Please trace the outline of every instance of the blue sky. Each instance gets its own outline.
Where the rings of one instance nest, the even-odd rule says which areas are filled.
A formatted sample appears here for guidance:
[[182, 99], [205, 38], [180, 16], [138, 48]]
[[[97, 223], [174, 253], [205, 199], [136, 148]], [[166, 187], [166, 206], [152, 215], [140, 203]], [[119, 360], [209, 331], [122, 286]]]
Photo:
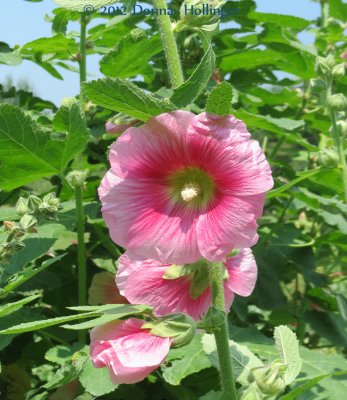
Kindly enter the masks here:
[[[5, 42], [12, 46], [16, 45], [23, 45], [28, 42], [38, 38], [51, 36], [51, 24], [44, 20], [45, 15], [51, 15], [55, 5], [54, 0], [46, 0], [37, 3], [33, 3], [21, 0], [2, 0], [0, 7], [0, 40]], [[63, 69], [58, 70], [64, 76], [64, 81], [58, 80], [54, 78], [45, 71], [31, 62], [25, 61], [20, 65], [15, 67], [11, 67], [0, 64], [0, 83], [3, 83], [7, 77], [11, 77], [15, 83], [21, 80], [26, 80], [33, 89], [35, 93], [41, 97], [52, 101], [59, 105], [64, 97], [75, 96], [79, 90], [79, 78], [77, 74]], [[319, 15], [320, 11], [319, 4], [308, 0], [257, 0], [257, 11], [286, 14], [298, 16], [309, 19], [314, 19]], [[98, 56], [92, 56], [88, 58], [88, 70], [89, 74], [88, 79], [93, 79], [101, 76], [98, 65]], [[313, 39], [310, 34], [306, 33], [299, 38], [306, 43], [310, 43]], [[69, 30], [78, 30], [78, 24], [69, 24]]]

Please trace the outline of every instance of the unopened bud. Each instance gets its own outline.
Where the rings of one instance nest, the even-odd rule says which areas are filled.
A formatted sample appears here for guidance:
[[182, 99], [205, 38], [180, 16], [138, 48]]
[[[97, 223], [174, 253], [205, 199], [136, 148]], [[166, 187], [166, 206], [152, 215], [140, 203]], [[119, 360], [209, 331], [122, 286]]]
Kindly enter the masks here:
[[333, 78], [337, 80], [342, 78], [345, 74], [345, 67], [344, 63], [343, 63], [336, 65], [332, 70], [332, 74]]
[[196, 324], [194, 320], [186, 314], [182, 313], [175, 314], [171, 314], [163, 318], [153, 321], [147, 323], [142, 326], [143, 329], [149, 329], [151, 334], [157, 336], [164, 337], [168, 337], [173, 339], [172, 343], [172, 347], [181, 347], [186, 345], [190, 343], [195, 336], [196, 328]]
[[316, 58], [315, 69], [315, 70], [318, 75], [325, 76], [331, 73], [332, 66], [333, 68], [335, 64], [335, 62], [334, 58], [330, 55], [329, 56], [324, 58], [319, 56]]
[[339, 94], [335, 94], [328, 97], [327, 101], [327, 105], [332, 109], [335, 111], [342, 111], [346, 109], [347, 107], [347, 98], [341, 93], [337, 93]]
[[85, 187], [86, 172], [85, 171], [81, 171], [76, 170], [72, 171], [66, 176], [66, 179], [69, 184], [72, 188], [80, 188], [84, 189]]
[[246, 387], [247, 388], [242, 388], [238, 391], [237, 400], [261, 400], [263, 399], [263, 395], [261, 391], [259, 389], [255, 382]]
[[202, 322], [202, 327], [208, 331], [213, 330], [223, 325], [226, 319], [226, 315], [225, 311], [219, 309], [214, 306], [211, 306], [205, 316]]
[[3, 224], [6, 232], [7, 231], [13, 231], [15, 228], [15, 223], [11, 221], [4, 221]]
[[259, 367], [252, 369], [252, 376], [258, 387], [264, 395], [274, 396], [280, 393], [285, 389], [286, 385], [284, 380], [282, 377], [285, 372], [287, 368], [282, 362], [276, 360], [269, 365], [265, 366]]
[[19, 223], [23, 230], [27, 232], [33, 232], [36, 230], [34, 229], [37, 223], [37, 219], [32, 215], [25, 215], [20, 219]]
[[338, 121], [336, 125], [337, 125], [340, 135], [343, 136], [347, 135], [347, 122], [342, 120], [341, 120], [339, 121]]
[[326, 168], [335, 168], [339, 163], [339, 157], [336, 151], [332, 149], [323, 149], [318, 152], [318, 158], [317, 160], [319, 165]]
[[16, 207], [16, 213], [21, 216], [26, 214], [26, 213], [30, 212], [30, 210], [28, 206], [28, 200], [22, 197], [20, 197], [17, 202]]
[[37, 212], [42, 202], [42, 200], [38, 197], [34, 195], [30, 195], [28, 199], [28, 207], [30, 211], [28, 211], [33, 213]]

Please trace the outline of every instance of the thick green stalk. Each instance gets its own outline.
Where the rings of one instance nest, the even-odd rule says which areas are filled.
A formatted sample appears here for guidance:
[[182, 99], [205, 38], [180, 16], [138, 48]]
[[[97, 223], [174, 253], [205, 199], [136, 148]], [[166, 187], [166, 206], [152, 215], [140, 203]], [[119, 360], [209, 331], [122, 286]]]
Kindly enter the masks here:
[[[344, 196], [345, 203], [347, 204], [347, 169], [346, 158], [344, 152], [344, 148], [343, 143], [336, 121], [336, 117], [335, 112], [332, 108], [328, 106], [329, 113], [332, 125], [332, 131], [339, 158], [339, 161], [341, 169], [342, 180], [343, 184]], [[330, 79], [327, 85], [327, 99], [332, 93], [332, 82]]]
[[80, 86], [80, 97], [82, 105], [83, 107], [84, 100], [82, 90], [82, 82], [86, 81], [87, 76], [86, 55], [86, 41], [87, 19], [88, 17], [83, 13], [82, 12], [80, 19], [80, 47], [79, 60], [78, 58], [79, 64]]
[[[236, 391], [232, 368], [228, 337], [228, 332], [227, 321], [226, 319], [222, 326], [218, 327], [214, 332], [215, 337], [220, 368], [220, 374], [223, 394], [226, 400], [236, 400]], [[212, 263], [210, 271], [210, 278], [212, 297], [212, 305], [220, 310], [225, 311], [224, 286], [223, 287], [224, 267], [221, 263]]]
[[[171, 24], [170, 15], [158, 15], [157, 19], [159, 27], [161, 37], [166, 56], [168, 69], [172, 87], [176, 88], [181, 85], [184, 81], [181, 65], [179, 57], [178, 50]], [[153, 0], [154, 7], [160, 9], [166, 9], [167, 7], [165, 0]]]
[[[82, 189], [81, 187], [76, 187], [75, 190], [76, 215], [77, 231], [77, 238], [78, 268], [78, 302], [79, 306], [86, 305], [87, 303], [87, 281], [86, 258], [86, 252], [84, 240], [84, 233], [85, 229], [83, 204]], [[84, 331], [79, 331], [79, 340], [84, 344], [86, 340], [86, 335]]]

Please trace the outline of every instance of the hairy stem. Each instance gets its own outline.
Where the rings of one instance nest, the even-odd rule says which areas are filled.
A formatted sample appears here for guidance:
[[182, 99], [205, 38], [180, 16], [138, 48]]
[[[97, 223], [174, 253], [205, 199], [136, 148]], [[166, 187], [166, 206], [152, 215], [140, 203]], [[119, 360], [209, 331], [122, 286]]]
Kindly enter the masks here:
[[[222, 326], [218, 327], [214, 332], [215, 337], [220, 368], [220, 374], [223, 394], [226, 399], [231, 400], [236, 400], [236, 392], [235, 383], [233, 375], [231, 359], [228, 339], [228, 333], [227, 320], [225, 320]], [[212, 305], [220, 310], [225, 311], [224, 286], [223, 287], [224, 266], [220, 263], [214, 263], [211, 265], [210, 276], [210, 280], [212, 296]]]
[[[343, 185], [344, 195], [344, 200], [347, 205], [347, 169], [346, 158], [344, 152], [344, 148], [343, 143], [336, 121], [336, 116], [335, 112], [332, 108], [328, 106], [328, 109], [332, 125], [332, 132], [337, 150], [338, 154], [341, 171]], [[330, 80], [327, 85], [327, 97], [331, 96], [332, 90], [332, 81]]]
[[[75, 189], [76, 217], [77, 229], [77, 235], [78, 271], [78, 304], [81, 306], [86, 305], [87, 301], [87, 282], [86, 259], [86, 252], [84, 238], [85, 225], [84, 220], [85, 219], [83, 207], [82, 188], [77, 186]], [[85, 344], [86, 340], [86, 333], [83, 331], [79, 331], [79, 341]]]
[[[172, 87], [176, 88], [181, 85], [184, 81], [181, 65], [179, 57], [177, 45], [171, 25], [171, 21], [169, 15], [162, 14], [164, 15], [158, 15], [157, 19], [160, 33], [166, 55], [168, 70], [171, 82]], [[165, 0], [153, 0], [154, 7], [160, 9], [166, 9], [167, 7]]]
[[80, 87], [80, 98], [83, 108], [84, 100], [84, 99], [82, 91], [82, 84], [85, 80], [86, 82], [87, 75], [86, 54], [86, 30], [88, 21], [87, 20], [87, 16], [83, 13], [82, 12], [80, 19], [80, 50], [78, 62], [79, 62]]

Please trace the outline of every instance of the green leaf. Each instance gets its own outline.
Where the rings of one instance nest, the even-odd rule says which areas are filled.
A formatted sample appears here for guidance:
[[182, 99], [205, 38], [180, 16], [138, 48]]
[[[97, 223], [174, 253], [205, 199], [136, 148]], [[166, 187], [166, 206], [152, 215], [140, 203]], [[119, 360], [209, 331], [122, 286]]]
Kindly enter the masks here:
[[85, 149], [88, 139], [88, 131], [85, 116], [81, 109], [79, 101], [73, 98], [67, 98], [69, 99], [64, 99], [61, 107], [56, 114], [53, 121], [53, 127], [56, 132], [63, 132], [67, 134], [65, 140], [59, 143], [62, 147], [58, 168], [62, 171], [68, 163], [70, 161], [79, 153]]
[[179, 385], [184, 378], [190, 375], [200, 371], [206, 368], [211, 367], [211, 363], [209, 359], [206, 355], [202, 346], [201, 339], [201, 335], [196, 335], [192, 342], [190, 344], [177, 350], [184, 350], [184, 354], [182, 358], [178, 360], [174, 360], [169, 366], [163, 366], [163, 377], [165, 381], [174, 386]]
[[0, 330], [0, 334], [15, 334], [20, 333], [29, 332], [42, 329], [47, 327], [56, 325], [60, 325], [66, 322], [96, 316], [96, 314], [92, 312], [88, 313], [76, 314], [74, 315], [54, 318], [31, 322], [19, 324], [11, 327], [1, 331]]
[[117, 45], [115, 50], [112, 50], [103, 57], [100, 62], [100, 69], [103, 74], [110, 77], [129, 78], [135, 77], [138, 75], [142, 75], [147, 83], [154, 79], [154, 72], [153, 67], [149, 65], [150, 58], [159, 53], [163, 50], [161, 41], [159, 36], [155, 35], [149, 38], [143, 30], [139, 29], [134, 29], [130, 34], [123, 38]]
[[77, 50], [77, 45], [76, 40], [67, 38], [64, 34], [60, 33], [54, 36], [46, 38], [40, 38], [30, 42], [24, 45], [21, 51], [22, 55], [32, 55], [36, 53], [45, 54], [59, 53], [63, 53], [64, 58], [68, 58], [69, 53], [74, 54]]
[[249, 13], [247, 17], [252, 20], [262, 23], [269, 23], [278, 25], [282, 27], [291, 28], [297, 30], [302, 30], [308, 27], [311, 23], [311, 21], [305, 19], [300, 17], [289, 15], [269, 13], [263, 13], [254, 11]]
[[296, 336], [287, 326], [282, 325], [275, 328], [274, 334], [275, 344], [278, 351], [281, 359], [287, 367], [287, 369], [283, 377], [284, 381], [288, 385], [293, 382], [296, 377], [300, 373], [302, 365], [302, 360], [299, 353], [299, 343]]
[[54, 2], [58, 5], [67, 9], [74, 10], [74, 11], [83, 12], [86, 5], [88, 5], [92, 6], [97, 10], [101, 7], [115, 3], [115, 1], [113, 0], [91, 0], [87, 1], [83, 0], [54, 0]]
[[94, 396], [102, 396], [106, 394], [111, 392], [117, 388], [117, 385], [115, 385], [111, 382], [108, 370], [107, 368], [95, 368], [89, 359], [84, 366], [83, 370], [80, 375], [79, 378], [81, 384], [86, 391]]
[[27, 297], [13, 303], [9, 303], [2, 306], [0, 306], [0, 318], [10, 314], [18, 310], [24, 306], [24, 305], [33, 301], [42, 296], [40, 295], [33, 295], [28, 297]]
[[201, 61], [197, 67], [187, 81], [186, 81], [180, 86], [174, 90], [173, 94], [170, 99], [178, 108], [184, 107], [190, 105], [201, 92], [203, 91], [210, 79], [214, 68], [215, 62], [215, 56], [213, 51], [212, 46], [209, 46]]
[[[229, 339], [229, 346], [233, 369], [233, 374], [238, 382], [245, 385], [249, 384], [248, 377], [252, 368], [263, 366], [262, 361], [257, 357], [245, 346], [239, 344]], [[209, 334], [205, 334], [202, 339], [203, 348], [205, 352], [209, 358], [212, 364], [218, 369], [220, 368], [219, 361], [217, 353], [216, 344], [214, 336]]]
[[58, 112], [53, 122], [54, 127], [58, 130], [63, 130], [68, 135], [65, 141], [57, 141], [51, 140], [50, 131], [45, 127], [40, 126], [16, 106], [5, 104], [0, 104], [0, 188], [10, 190], [39, 178], [49, 175], [56, 174], [63, 171], [69, 161], [79, 152], [84, 149], [87, 138], [86, 122], [78, 104], [77, 100], [68, 100]]
[[329, 377], [347, 375], [347, 371], [337, 371], [339, 372], [335, 372], [321, 375], [317, 376], [314, 378], [297, 387], [296, 388], [285, 395], [280, 397], [280, 400], [294, 400], [298, 399], [298, 396], [314, 387], [317, 383], [324, 379]]
[[118, 78], [105, 78], [82, 84], [84, 89], [84, 90], [90, 100], [99, 105], [111, 110], [127, 114], [143, 121], [145, 121], [154, 116], [167, 112], [175, 110], [176, 108], [168, 99], [160, 99], [151, 94], [148, 94], [132, 83]]
[[231, 103], [233, 94], [232, 91], [232, 86], [228, 82], [224, 81], [214, 87], [211, 92], [208, 98], [206, 105], [206, 112], [212, 113], [223, 116], [223, 115], [227, 115], [231, 114]]
[[345, 22], [347, 21], [347, 4], [341, 0], [328, 0], [329, 4], [329, 8], [330, 14], [332, 17]]
[[5, 64], [11, 66], [15, 66], [21, 64], [22, 60], [20, 53], [20, 49], [15, 49], [17, 50], [6, 52], [0, 52], [0, 63]]

